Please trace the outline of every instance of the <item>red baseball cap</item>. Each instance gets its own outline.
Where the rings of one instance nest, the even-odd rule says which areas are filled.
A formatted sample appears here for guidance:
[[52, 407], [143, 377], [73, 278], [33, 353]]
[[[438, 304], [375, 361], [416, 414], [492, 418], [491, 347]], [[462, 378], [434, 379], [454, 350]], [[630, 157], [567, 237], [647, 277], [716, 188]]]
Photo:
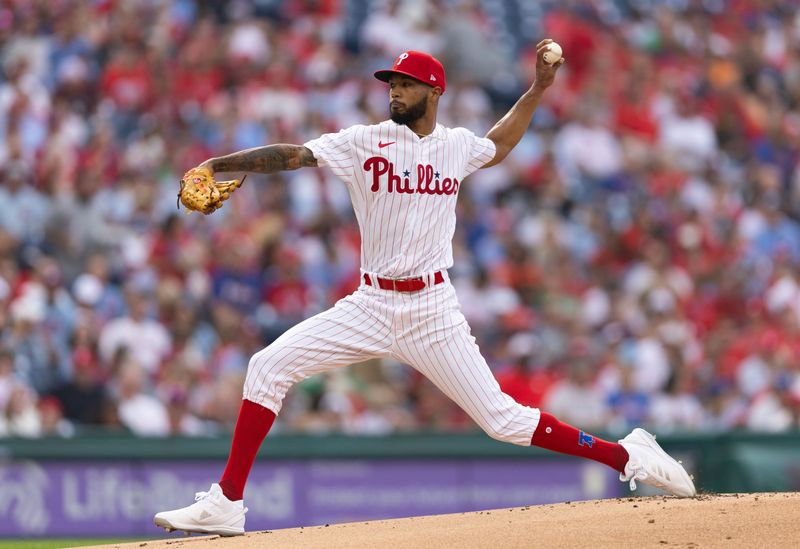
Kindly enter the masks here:
[[392, 68], [375, 72], [374, 76], [381, 81], [388, 82], [389, 78], [392, 74], [400, 74], [408, 76], [433, 87], [439, 86], [444, 94], [446, 86], [445, 72], [441, 62], [430, 54], [418, 51], [409, 50], [400, 54], [397, 58]]

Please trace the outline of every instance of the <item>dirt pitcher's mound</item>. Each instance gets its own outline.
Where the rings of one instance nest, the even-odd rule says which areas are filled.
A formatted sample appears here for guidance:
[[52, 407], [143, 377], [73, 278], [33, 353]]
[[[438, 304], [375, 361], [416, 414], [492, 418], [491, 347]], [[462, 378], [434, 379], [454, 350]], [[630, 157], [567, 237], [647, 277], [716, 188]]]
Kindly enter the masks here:
[[765, 494], [741, 494], [707, 495], [691, 499], [664, 497], [628, 498], [556, 504], [458, 514], [420, 517], [257, 532], [235, 538], [203, 537], [177, 538], [120, 545], [106, 545], [104, 549], [204, 549], [208, 548], [241, 549], [253, 547], [283, 548], [390, 549], [511, 548], [660, 547], [706, 548], [711, 547], [749, 547], [800, 548], [800, 493], [769, 493]]

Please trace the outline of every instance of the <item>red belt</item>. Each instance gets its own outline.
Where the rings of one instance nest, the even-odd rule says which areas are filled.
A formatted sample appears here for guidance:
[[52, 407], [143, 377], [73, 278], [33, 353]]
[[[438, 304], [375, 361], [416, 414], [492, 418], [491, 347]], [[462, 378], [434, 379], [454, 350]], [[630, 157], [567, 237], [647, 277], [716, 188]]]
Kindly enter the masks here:
[[[398, 279], [383, 278], [376, 276], [378, 287], [385, 290], [392, 290], [400, 292], [414, 292], [419, 291], [425, 288], [426, 284], [423, 277], [417, 277]], [[434, 286], [444, 282], [444, 278], [441, 271], [437, 271], [434, 275]], [[366, 273], [363, 274], [366, 285], [373, 286], [372, 278]]]

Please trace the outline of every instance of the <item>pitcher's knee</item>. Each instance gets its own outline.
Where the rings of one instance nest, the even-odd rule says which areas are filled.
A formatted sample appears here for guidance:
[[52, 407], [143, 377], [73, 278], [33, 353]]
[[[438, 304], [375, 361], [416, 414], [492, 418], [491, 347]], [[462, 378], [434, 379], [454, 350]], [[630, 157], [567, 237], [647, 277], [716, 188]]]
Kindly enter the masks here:
[[503, 442], [510, 442], [514, 434], [507, 426], [506, 424], [493, 422], [489, 423], [481, 423], [481, 427], [487, 435], [496, 440]]
[[274, 353], [267, 347], [251, 356], [247, 366], [246, 379], [245, 385], [249, 381], [256, 379], [264, 379], [274, 374], [275, 367]]
[[286, 363], [280, 358], [276, 352], [268, 347], [252, 356], [249, 362], [243, 390], [243, 398], [264, 406], [277, 414], [281, 408], [283, 399], [290, 388], [295, 382], [290, 375], [290, 370], [286, 367]]
[[479, 425], [490, 437], [496, 440], [522, 446], [529, 446], [531, 438], [539, 420], [539, 410], [516, 404], [514, 406], [504, 409], [495, 411], [482, 416], [487, 419], [478, 420]]

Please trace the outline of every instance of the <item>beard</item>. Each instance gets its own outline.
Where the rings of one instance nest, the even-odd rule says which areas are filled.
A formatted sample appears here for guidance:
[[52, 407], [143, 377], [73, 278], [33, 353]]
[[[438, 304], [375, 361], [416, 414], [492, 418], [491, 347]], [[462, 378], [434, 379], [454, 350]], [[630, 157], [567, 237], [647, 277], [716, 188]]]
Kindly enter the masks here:
[[420, 101], [415, 104], [407, 106], [403, 112], [395, 112], [390, 109], [390, 119], [394, 122], [401, 125], [409, 125], [424, 117], [427, 111], [427, 98], [423, 97]]

